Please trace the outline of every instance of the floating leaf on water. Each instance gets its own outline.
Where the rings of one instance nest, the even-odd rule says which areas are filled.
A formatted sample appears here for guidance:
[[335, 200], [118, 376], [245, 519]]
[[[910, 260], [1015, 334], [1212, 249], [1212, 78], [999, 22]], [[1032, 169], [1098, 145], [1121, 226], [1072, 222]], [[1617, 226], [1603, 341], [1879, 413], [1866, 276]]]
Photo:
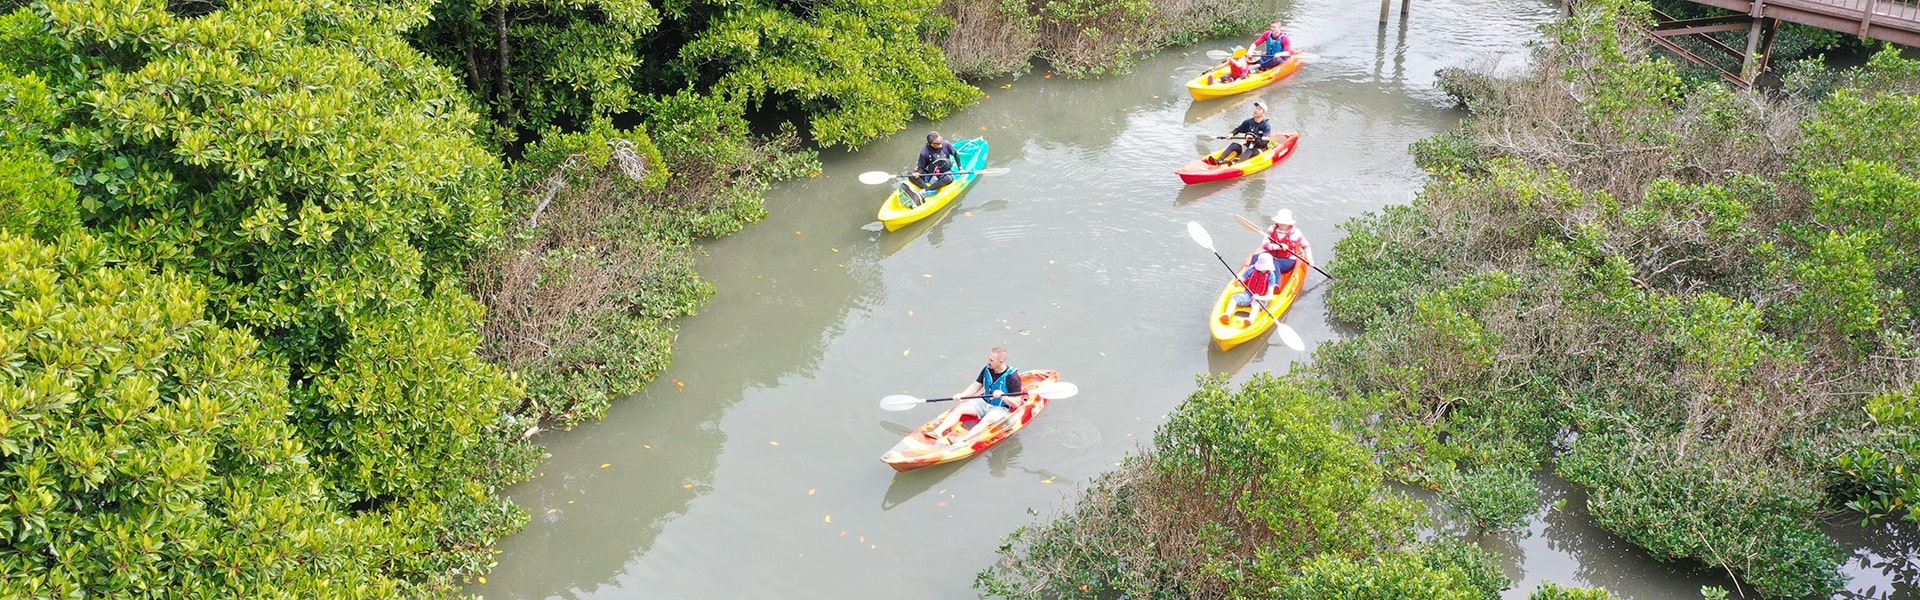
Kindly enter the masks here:
[[830, 514], [824, 517], [824, 522], [829, 524], [832, 522]]
[[1046, 479], [1042, 480], [1042, 484], [1050, 484], [1055, 481], [1056, 477], [1051, 476]]
[[971, 217], [974, 215], [969, 211], [964, 211], [963, 214], [964, 217]]
[[810, 496], [815, 495], [816, 491], [817, 493], [817, 488], [815, 489], [811, 489], [806, 493]]
[[987, 131], [990, 129], [989, 128], [985, 126], [983, 126], [979, 128], [983, 131]]
[[1099, 355], [1101, 356], [1105, 356], [1107, 355], [1103, 352], [1100, 352]]
[[910, 310], [907, 311], [907, 316], [912, 317], [910, 316], [914, 316], [914, 311], [910, 309]]
[[863, 543], [867, 542], [863, 535], [857, 538], [859, 542]]
[[1030, 330], [1026, 329], [1018, 331], [1018, 335], [1027, 336], [1031, 334]]
[[906, 349], [908, 350], [903, 350], [903, 356], [908, 356], [910, 353], [910, 349]]
[[847, 536], [850, 532], [844, 530], [840, 532], [840, 536], [843, 537]]
[[796, 230], [795, 233], [796, 236], [801, 235], [803, 234], [802, 230]]
[[943, 507], [947, 506], [948, 503], [946, 501], [942, 501], [937, 503], [936, 507]]
[[1050, 74], [1048, 74], [1043, 77], [1044, 79], [1048, 79], [1050, 80], [1052, 75]]
[[836, 253], [840, 252], [841, 251], [837, 248], [832, 248], [832, 251]]
[[605, 469], [610, 467], [612, 463], [603, 463], [600, 467], [600, 468]]
[[485, 576], [481, 576], [479, 577], [478, 578], [478, 582], [482, 584], [486, 584], [487, 580]]
[[575, 500], [569, 500], [568, 503], [570, 505], [575, 503]]
[[694, 484], [690, 483], [683, 485], [684, 490], [685, 489], [690, 489], [694, 488]]
[[933, 276], [929, 273], [925, 274], [923, 274], [923, 278], [932, 278]]
[[780, 444], [780, 443], [776, 441], [769, 441], [770, 445], [777, 446], [781, 445]]
[[1001, 87], [1001, 89], [1010, 89], [1012, 86], [1012, 84], [1005, 84], [999, 87]]
[[557, 513], [557, 508], [553, 508], [555, 509], [549, 509], [546, 514], [553, 514]]

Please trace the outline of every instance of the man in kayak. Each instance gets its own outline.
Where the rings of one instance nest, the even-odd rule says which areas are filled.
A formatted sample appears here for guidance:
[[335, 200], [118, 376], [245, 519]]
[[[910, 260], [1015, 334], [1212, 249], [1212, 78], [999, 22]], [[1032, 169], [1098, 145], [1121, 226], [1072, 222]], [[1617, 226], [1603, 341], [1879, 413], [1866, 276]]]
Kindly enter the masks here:
[[969, 387], [951, 397], [957, 402], [966, 397], [984, 395], [988, 397], [964, 400], [960, 410], [951, 411], [943, 421], [928, 433], [945, 444], [948, 431], [958, 424], [963, 415], [970, 414], [980, 419], [975, 428], [1001, 419], [1018, 406], [1020, 398], [1024, 398], [1019, 373], [1006, 363], [1007, 351], [1002, 347], [994, 347], [989, 352], [987, 364]]
[[1271, 302], [1275, 265], [1273, 258], [1267, 248], [1253, 254], [1249, 259], [1250, 267], [1242, 272], [1241, 282], [1244, 289], [1232, 297], [1233, 309], [1220, 316], [1221, 325], [1229, 325], [1231, 316], [1241, 307], [1246, 307], [1252, 310], [1263, 310]]
[[1304, 256], [1309, 250], [1307, 242], [1302, 234], [1297, 230], [1294, 218], [1289, 209], [1281, 209], [1271, 219], [1274, 224], [1266, 232], [1266, 252], [1273, 256], [1276, 276], [1283, 276], [1297, 266], [1297, 257]]
[[1230, 133], [1230, 137], [1242, 137], [1241, 141], [1234, 142], [1218, 157], [1209, 159], [1210, 164], [1225, 165], [1257, 154], [1268, 148], [1271, 125], [1266, 118], [1267, 108], [1263, 101], [1254, 101], [1253, 106], [1253, 116], [1245, 120]]
[[1257, 36], [1253, 43], [1252, 48], [1260, 55], [1260, 59], [1256, 66], [1256, 70], [1263, 71], [1274, 67], [1282, 63], [1292, 52], [1290, 40], [1283, 30], [1283, 22], [1276, 20], [1270, 24], [1270, 28]]
[[903, 185], [902, 187], [911, 203], [907, 207], [912, 208], [924, 201], [925, 196], [936, 194], [938, 189], [955, 181], [952, 172], [957, 164], [957, 153], [942, 137], [937, 131], [928, 132], [926, 145], [920, 152], [916, 168], [909, 176], [912, 186]]

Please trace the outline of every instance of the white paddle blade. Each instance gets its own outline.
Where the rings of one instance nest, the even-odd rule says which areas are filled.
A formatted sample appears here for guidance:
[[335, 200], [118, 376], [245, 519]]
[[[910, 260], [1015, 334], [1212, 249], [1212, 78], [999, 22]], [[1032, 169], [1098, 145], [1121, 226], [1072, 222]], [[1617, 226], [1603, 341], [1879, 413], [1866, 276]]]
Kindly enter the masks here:
[[892, 179], [893, 175], [889, 173], [880, 171], [871, 171], [862, 173], [857, 177], [862, 184], [873, 185], [884, 183]]
[[1201, 225], [1194, 221], [1189, 221], [1187, 228], [1189, 236], [1198, 244], [1211, 251], [1218, 252], [1214, 248], [1213, 243], [1209, 234]]
[[892, 411], [905, 411], [926, 403], [926, 400], [909, 395], [899, 394], [887, 396], [881, 399], [880, 406], [883, 410]]
[[1229, 52], [1220, 50], [1211, 50], [1206, 52], [1206, 56], [1211, 59], [1218, 60], [1226, 60], [1232, 57]]
[[1036, 389], [1034, 393], [1052, 400], [1070, 398], [1078, 394], [1078, 386], [1072, 383], [1055, 381], [1043, 384]]
[[1283, 344], [1295, 351], [1305, 351], [1305, 345], [1302, 339], [1296, 331], [1288, 325], [1276, 322], [1277, 334]]
[[998, 167], [996, 168], [992, 168], [977, 170], [976, 172], [980, 175], [988, 176], [1003, 175], [1010, 172], [1010, 167]]
[[1308, 64], [1319, 61], [1321, 57], [1319, 54], [1301, 52], [1299, 53], [1294, 53], [1292, 57], [1304, 64]]

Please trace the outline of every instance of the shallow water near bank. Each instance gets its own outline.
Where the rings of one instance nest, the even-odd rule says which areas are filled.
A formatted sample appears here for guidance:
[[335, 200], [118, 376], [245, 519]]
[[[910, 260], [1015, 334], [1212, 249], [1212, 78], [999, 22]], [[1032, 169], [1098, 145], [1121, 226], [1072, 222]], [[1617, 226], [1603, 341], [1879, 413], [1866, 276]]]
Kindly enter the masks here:
[[[849, 153], [826, 152], [823, 177], [775, 186], [765, 221], [708, 245], [699, 269], [720, 291], [699, 315], [683, 320], [674, 363], [648, 390], [615, 406], [605, 420], [539, 438], [552, 454], [536, 478], [509, 491], [534, 517], [525, 530], [500, 542], [500, 566], [468, 591], [490, 598], [681, 598], [972, 597], [973, 574], [993, 562], [1002, 535], [1062, 508], [1074, 489], [1144, 443], [1205, 372], [1243, 379], [1309, 357], [1265, 338], [1225, 353], [1211, 348], [1204, 319], [1226, 270], [1185, 236], [1186, 221], [1204, 224], [1230, 262], [1250, 251], [1257, 238], [1234, 224], [1235, 214], [1258, 220], [1290, 208], [1322, 260], [1332, 260], [1341, 222], [1410, 199], [1426, 179], [1405, 151], [1409, 143], [1453, 127], [1463, 115], [1432, 85], [1436, 69], [1494, 61], [1518, 68], [1536, 26], [1556, 16], [1558, 5], [1532, 0], [1430, 0], [1416, 4], [1410, 25], [1377, 26], [1377, 4], [1304, 0], [1281, 9], [1300, 49], [1323, 57], [1282, 84], [1235, 98], [1194, 104], [1181, 84], [1209, 64], [1202, 53], [1245, 40], [1216, 40], [1143, 58], [1129, 76], [1087, 81], [1033, 75], [981, 84], [990, 97], [958, 114]], [[1054, 403], [1018, 437], [966, 462], [897, 475], [877, 459], [909, 429], [936, 415], [940, 406], [893, 414], [875, 407], [884, 394], [947, 396], [965, 386], [995, 345], [1007, 346], [1017, 367], [1058, 369], [1082, 394]], [[1518, 599], [1542, 581], [1607, 586], [1627, 598], [1690, 598], [1704, 585], [1730, 586], [1723, 575], [1653, 561], [1593, 525], [1574, 501], [1539, 513], [1525, 532], [1480, 536], [1479, 542], [1502, 553]], [[981, 179], [951, 210], [898, 232], [882, 231], [873, 217], [887, 190], [858, 184], [857, 173], [906, 167], [928, 127], [953, 137], [986, 136], [992, 144], [991, 166], [1011, 167], [1011, 174]], [[1187, 187], [1172, 173], [1244, 118], [1253, 99], [1268, 101], [1275, 130], [1301, 133], [1296, 155], [1267, 172], [1243, 180]], [[1856, 561], [1864, 597], [1906, 597], [1912, 569], [1872, 580], [1870, 563], [1911, 565], [1911, 536], [1897, 531], [1854, 543], [1872, 556]], [[1313, 345], [1341, 335], [1325, 316], [1323, 281], [1315, 275], [1285, 320]], [[1542, 505], [1579, 493], [1549, 481]]]

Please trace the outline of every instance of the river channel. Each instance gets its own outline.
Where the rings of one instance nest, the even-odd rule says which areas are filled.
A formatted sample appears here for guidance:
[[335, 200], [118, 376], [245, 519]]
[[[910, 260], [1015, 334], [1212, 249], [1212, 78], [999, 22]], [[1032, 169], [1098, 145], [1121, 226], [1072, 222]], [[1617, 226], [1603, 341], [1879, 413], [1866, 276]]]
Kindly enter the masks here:
[[[1483, 64], [1520, 68], [1537, 27], [1558, 15], [1559, 5], [1539, 0], [1421, 0], [1407, 23], [1377, 24], [1378, 4], [1348, 0], [1300, 0], [1280, 7], [1298, 49], [1323, 57], [1280, 85], [1238, 97], [1195, 104], [1181, 84], [1210, 64], [1203, 53], [1246, 40], [1212, 40], [1143, 57], [1130, 75], [1085, 81], [1035, 74], [980, 83], [990, 97], [943, 121], [923, 124], [854, 152], [825, 152], [822, 177], [778, 184], [769, 195], [767, 219], [706, 246], [699, 268], [719, 292], [699, 315], [683, 320], [673, 363], [646, 391], [614, 406], [605, 420], [538, 438], [551, 452], [538, 477], [509, 491], [533, 516], [526, 529], [502, 541], [499, 567], [467, 591], [489, 598], [971, 598], [974, 574], [994, 560], [1002, 535], [1063, 508], [1075, 489], [1144, 443], [1205, 372], [1241, 379], [1310, 358], [1267, 338], [1224, 353], [1211, 348], [1204, 320], [1226, 270], [1184, 233], [1189, 220], [1205, 225], [1230, 261], [1250, 251], [1257, 239], [1232, 221], [1291, 209], [1323, 262], [1349, 219], [1411, 199], [1426, 179], [1407, 153], [1408, 144], [1455, 126], [1464, 115], [1433, 84], [1438, 68]], [[1701, 585], [1733, 587], [1724, 575], [1653, 561], [1589, 521], [1576, 488], [1549, 478], [1542, 486], [1542, 510], [1524, 531], [1475, 538], [1501, 555], [1518, 599], [1543, 581], [1607, 587], [1627, 599], [1698, 598]], [[1020, 435], [970, 461], [896, 475], [879, 456], [939, 408], [883, 413], [875, 404], [884, 395], [950, 396], [974, 377], [992, 346], [1006, 346], [1015, 367], [1056, 369], [1082, 393], [1057, 402]], [[983, 179], [949, 212], [901, 231], [884, 232], [873, 215], [887, 191], [858, 183], [858, 172], [907, 167], [929, 127], [955, 139], [983, 135], [992, 145], [989, 163], [1012, 172]], [[1188, 188], [1172, 173], [1244, 118], [1255, 98], [1270, 104], [1275, 130], [1301, 134], [1294, 156], [1262, 175]], [[1866, 598], [1910, 597], [1915, 543], [1903, 532], [1836, 527], [1850, 536], [1852, 592]], [[1317, 275], [1284, 320], [1313, 345], [1343, 335], [1327, 318]]]

